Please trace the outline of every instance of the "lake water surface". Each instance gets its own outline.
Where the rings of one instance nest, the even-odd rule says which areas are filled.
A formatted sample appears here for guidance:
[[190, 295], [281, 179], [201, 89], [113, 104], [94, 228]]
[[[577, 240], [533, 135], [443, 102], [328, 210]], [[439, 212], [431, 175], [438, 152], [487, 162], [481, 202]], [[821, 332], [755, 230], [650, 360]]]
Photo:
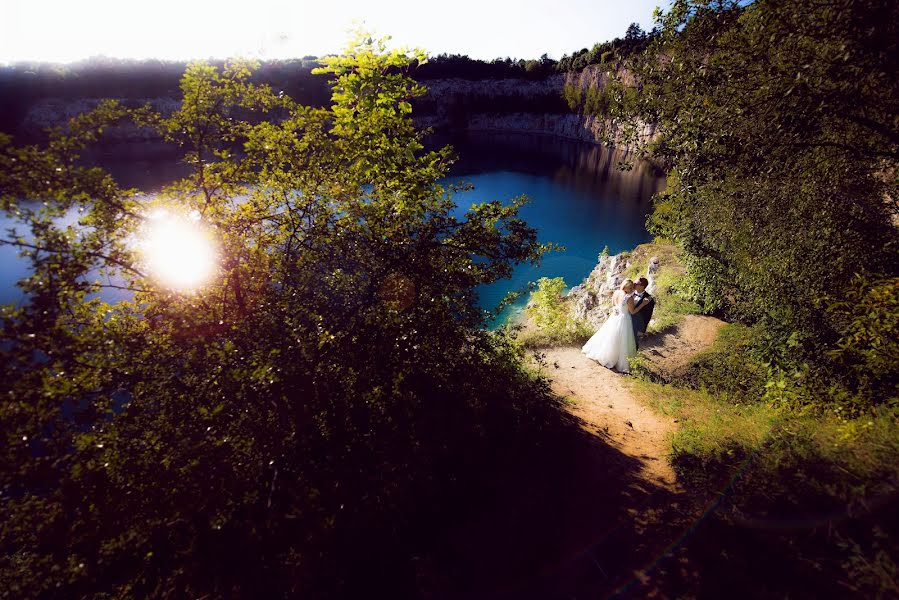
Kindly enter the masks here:
[[[650, 240], [645, 226], [653, 194], [664, 189], [665, 177], [647, 162], [636, 162], [630, 171], [619, 170], [618, 165], [627, 156], [604, 147], [556, 138], [518, 134], [474, 135], [452, 141], [460, 156], [448, 181], [464, 180], [474, 185], [476, 189], [456, 196], [461, 211], [472, 203], [498, 199], [507, 200], [523, 193], [531, 200], [521, 211], [521, 216], [538, 229], [539, 241], [565, 245], [565, 251], [546, 254], [539, 266], [523, 265], [516, 269], [511, 280], [502, 281], [479, 290], [482, 306], [493, 309], [508, 291], [524, 288], [541, 277], [563, 277], [569, 287], [579, 284], [597, 263], [598, 254], [607, 246], [611, 254], [627, 250]], [[526, 302], [525, 295], [502, 314], [501, 320], [520, 311]]]
[[[524, 193], [532, 201], [521, 210], [521, 217], [538, 229], [540, 242], [553, 242], [565, 246], [565, 251], [547, 254], [539, 266], [523, 265], [516, 269], [512, 278], [479, 289], [481, 304], [485, 309], [493, 309], [508, 291], [521, 289], [541, 277], [563, 277], [568, 286], [577, 285], [591, 270], [604, 246], [613, 254], [650, 240], [644, 222], [651, 209], [651, 196], [664, 187], [664, 177], [647, 163], [637, 162], [629, 172], [616, 168], [625, 155], [606, 148], [562, 139], [522, 134], [481, 134], [439, 141], [452, 143], [460, 157], [444, 183], [463, 181], [474, 185], [474, 190], [456, 194], [460, 216], [471, 204], [492, 200], [509, 200]], [[122, 184], [148, 190], [160, 187], [184, 174], [184, 168], [167, 159], [149, 160], [140, 157], [139, 153], [104, 163]], [[26, 265], [11, 247], [0, 245], [0, 302], [19, 301], [22, 296], [14, 282], [27, 273]], [[504, 312], [501, 320], [520, 311], [527, 299], [523, 298]], [[15, 224], [5, 216], [0, 218], [0, 231]]]

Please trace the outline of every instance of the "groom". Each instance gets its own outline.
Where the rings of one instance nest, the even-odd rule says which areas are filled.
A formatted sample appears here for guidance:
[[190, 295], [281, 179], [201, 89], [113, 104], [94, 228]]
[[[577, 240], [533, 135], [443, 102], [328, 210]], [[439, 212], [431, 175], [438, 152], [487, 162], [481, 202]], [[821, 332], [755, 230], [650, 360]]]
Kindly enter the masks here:
[[[634, 282], [635, 289], [634, 300], [635, 306], [639, 306], [642, 301], [646, 299], [648, 304], [638, 312], [632, 315], [632, 325], [634, 333], [635, 341], [637, 341], [640, 334], [645, 334], [654, 309], [654, 299], [646, 290], [649, 281], [644, 277], [641, 277]], [[637, 342], [638, 347], [640, 342]]]

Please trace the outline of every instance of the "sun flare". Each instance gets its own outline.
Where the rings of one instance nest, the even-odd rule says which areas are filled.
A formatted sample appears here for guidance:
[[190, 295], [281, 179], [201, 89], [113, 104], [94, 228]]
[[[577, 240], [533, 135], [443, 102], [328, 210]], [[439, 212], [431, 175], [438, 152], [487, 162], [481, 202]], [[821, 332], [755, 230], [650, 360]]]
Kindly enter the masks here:
[[184, 291], [192, 290], [208, 282], [214, 274], [217, 256], [215, 246], [209, 233], [200, 222], [198, 214], [194, 213], [187, 217], [159, 209], [148, 217], [140, 244], [149, 273], [163, 284], [174, 289]]

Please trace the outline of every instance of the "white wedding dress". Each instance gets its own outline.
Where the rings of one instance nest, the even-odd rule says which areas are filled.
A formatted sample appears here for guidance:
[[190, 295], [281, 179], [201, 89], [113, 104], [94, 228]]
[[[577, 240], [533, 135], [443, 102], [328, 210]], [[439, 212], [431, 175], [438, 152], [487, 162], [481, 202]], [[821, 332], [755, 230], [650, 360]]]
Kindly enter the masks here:
[[632, 324], [632, 317], [627, 307], [627, 302], [633, 295], [616, 292], [617, 302], [612, 313], [603, 325], [587, 342], [581, 350], [587, 357], [597, 361], [605, 367], [625, 373], [629, 372], [628, 358], [636, 355], [637, 349]]

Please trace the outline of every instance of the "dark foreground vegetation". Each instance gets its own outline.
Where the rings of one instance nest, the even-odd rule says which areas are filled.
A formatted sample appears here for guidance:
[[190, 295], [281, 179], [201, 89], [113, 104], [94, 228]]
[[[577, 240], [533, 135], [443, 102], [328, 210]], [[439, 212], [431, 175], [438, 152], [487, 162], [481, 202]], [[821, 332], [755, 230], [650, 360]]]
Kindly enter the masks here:
[[684, 481], [699, 489], [720, 490], [723, 494], [691, 543], [692, 558], [720, 576], [708, 579], [707, 597], [734, 597], [734, 588], [749, 597], [896, 597], [899, 593], [899, 276], [899, 190], [895, 173], [899, 156], [898, 4], [877, 0], [842, 0], [835, 2], [674, 2], [647, 51], [628, 64], [639, 84], [610, 104], [609, 115], [631, 115], [660, 125], [662, 136], [644, 142], [646, 150], [671, 165], [668, 191], [656, 199], [650, 230], [681, 245], [687, 274], [674, 286], [682, 297], [732, 322], [715, 347], [686, 370], [647, 390], [648, 399], [683, 423], [674, 441], [673, 460]]
[[[650, 228], [680, 246], [686, 270], [664, 293], [733, 322], [712, 350], [665, 380], [640, 382], [648, 403], [680, 419], [671, 457], [692, 501], [708, 503], [703, 519], [683, 521], [682, 499], [643, 488], [663, 511], [655, 543], [669, 547], [669, 560], [646, 561], [642, 511], [619, 514], [635, 489], [634, 466], [603, 443], [576, 441], [540, 382], [522, 369], [520, 346], [503, 332], [489, 333], [473, 291], [548, 249], [516, 214], [521, 201], [485, 203], [454, 219], [451, 191], [435, 184], [452, 159], [450, 150], [425, 151], [411, 121], [412, 100], [423, 92], [405, 73], [414, 59], [362, 41], [321, 69], [333, 86], [329, 107], [307, 106], [254, 81], [246, 64], [191, 65], [180, 82], [181, 110], [169, 116], [109, 103], [53, 132], [46, 146], [14, 147], [5, 135], [0, 142], [0, 201], [23, 225], [2, 242], [18, 246], [32, 263], [25, 304], [3, 308], [0, 373], [0, 593], [10, 598], [451, 596], [472, 597], [647, 596], [632, 575], [639, 564], [657, 593], [715, 598], [893, 597], [897, 592], [897, 415], [899, 399], [897, 204], [897, 4], [890, 2], [697, 2], [677, 0], [626, 65], [634, 81], [617, 81], [603, 104], [606, 116], [659, 124], [660, 136], [636, 142], [670, 166], [669, 190], [657, 200]], [[77, 160], [80, 151], [101, 137], [101, 129], [127, 118], [152, 127], [181, 150], [193, 173], [150, 199]], [[163, 206], [207, 227], [218, 249], [217, 278], [195, 291], [178, 293], [152, 278], [132, 242], [154, 210]], [[565, 537], [582, 551], [541, 570]], [[126, 288], [134, 299], [109, 305], [96, 296], [107, 287]], [[57, 219], [69, 210], [80, 214], [81, 229], [65, 229]]]
[[[48, 146], [15, 148], [3, 137], [0, 189], [4, 210], [23, 224], [2, 242], [19, 246], [34, 272], [18, 284], [28, 293], [26, 303], [2, 308], [2, 469], [0, 473], [0, 594], [10, 598], [335, 596], [382, 589], [410, 596], [432, 540], [442, 514], [478, 491], [496, 459], [536, 442], [553, 418], [543, 385], [524, 374], [509, 339], [482, 330], [486, 316], [476, 303], [475, 286], [503, 277], [520, 261], [536, 261], [544, 250], [533, 230], [515, 216], [522, 200], [484, 203], [455, 218], [451, 192], [435, 183], [452, 160], [449, 149], [425, 152], [411, 122], [409, 101], [423, 91], [400, 71], [411, 59], [364, 40], [320, 70], [333, 78], [333, 105], [312, 109], [251, 82], [246, 64], [190, 65], [181, 82], [182, 108], [170, 117], [109, 103], [53, 132]], [[98, 138], [104, 126], [129, 118], [154, 127], [180, 148], [194, 172], [151, 198], [120, 188], [108, 174], [78, 163], [79, 151]], [[217, 278], [195, 291], [177, 292], [152, 279], [132, 240], [159, 208], [196, 220], [209, 230], [218, 250]], [[133, 293], [133, 300], [107, 304], [95, 294], [111, 287]], [[79, 230], [60, 227], [57, 217], [77, 207]]]

